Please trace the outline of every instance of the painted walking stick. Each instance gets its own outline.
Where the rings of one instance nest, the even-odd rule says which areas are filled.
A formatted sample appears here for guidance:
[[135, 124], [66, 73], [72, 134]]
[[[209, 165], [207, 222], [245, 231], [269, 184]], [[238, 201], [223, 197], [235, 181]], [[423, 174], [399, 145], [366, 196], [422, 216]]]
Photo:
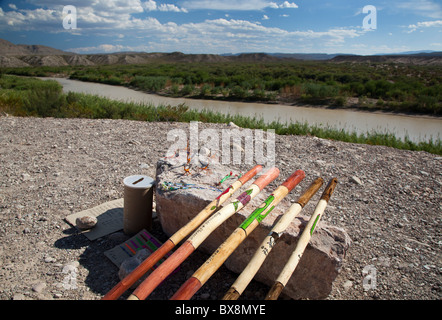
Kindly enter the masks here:
[[299, 239], [294, 251], [273, 285], [264, 300], [277, 300], [279, 296], [295, 270], [304, 252], [319, 221], [325, 210], [329, 200], [337, 184], [337, 179], [333, 178], [328, 184], [317, 205], [314, 212]]
[[187, 300], [191, 298], [208, 280], [221, 266], [233, 252], [260, 223], [274, 208], [285, 196], [305, 178], [305, 174], [303, 170], [298, 170], [293, 174], [268, 197], [257, 209], [253, 211], [245, 221], [237, 228], [233, 232], [218, 248], [209, 258], [192, 276], [189, 280], [185, 282], [170, 300]]
[[257, 165], [232, 184], [222, 193], [199, 213], [189, 222], [174, 234], [159, 248], [123, 279], [101, 299], [104, 300], [116, 300], [129, 288], [137, 281], [161, 259], [183, 240], [187, 236], [199, 226], [229, 198], [247, 182], [262, 170], [262, 165]]
[[250, 187], [233, 201], [215, 213], [202, 224], [177, 250], [146, 278], [136, 289], [128, 299], [131, 300], [143, 300], [147, 298], [154, 289], [182, 263], [190, 254], [194, 252], [203, 241], [219, 226], [226, 220], [246, 205], [265, 187], [279, 175], [279, 169], [275, 168], [271, 168], [252, 183]]
[[263, 240], [261, 244], [246, 267], [239, 276], [222, 299], [225, 300], [235, 300], [239, 298], [258, 271], [283, 232], [284, 232], [293, 220], [302, 210], [312, 197], [318, 190], [323, 185], [323, 178], [317, 178], [290, 208], [283, 214], [281, 218], [272, 228], [267, 237]]

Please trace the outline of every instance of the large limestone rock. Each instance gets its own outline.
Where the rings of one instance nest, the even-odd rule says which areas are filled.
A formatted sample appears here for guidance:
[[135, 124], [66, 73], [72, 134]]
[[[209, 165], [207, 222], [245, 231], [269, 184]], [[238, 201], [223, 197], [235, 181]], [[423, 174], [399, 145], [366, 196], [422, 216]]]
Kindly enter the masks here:
[[[203, 171], [189, 175], [184, 175], [184, 167], [165, 160], [160, 160], [157, 165], [156, 188], [156, 209], [164, 232], [170, 236], [189, 221], [217, 196], [221, 193], [214, 189], [214, 185], [233, 170], [220, 164], [210, 166], [211, 172]], [[340, 270], [343, 260], [351, 242], [349, 236], [343, 229], [326, 225], [322, 220], [316, 229], [308, 246], [297, 268], [283, 292], [287, 296], [294, 299], [324, 299], [330, 294], [333, 282]], [[317, 203], [326, 183], [323, 186], [281, 237], [254, 278], [270, 287], [274, 282], [296, 246], [297, 241]], [[239, 274], [244, 269], [278, 217], [287, 211], [292, 204], [291, 200], [296, 200], [301, 193], [317, 177], [306, 177], [262, 222], [246, 239], [225, 262], [225, 266], [232, 271]], [[244, 220], [255, 209], [269, 196], [271, 192], [287, 178], [293, 172], [282, 172], [274, 184], [265, 189], [244, 208], [227, 220], [208, 237], [198, 249], [209, 254], [213, 253]], [[201, 189], [192, 188], [169, 191], [165, 190], [164, 184], [169, 182], [191, 184]], [[226, 205], [243, 191], [252, 183], [254, 178], [223, 204]], [[219, 188], [223, 190], [236, 179], [232, 178], [223, 183]], [[339, 186], [335, 192], [339, 192]]]

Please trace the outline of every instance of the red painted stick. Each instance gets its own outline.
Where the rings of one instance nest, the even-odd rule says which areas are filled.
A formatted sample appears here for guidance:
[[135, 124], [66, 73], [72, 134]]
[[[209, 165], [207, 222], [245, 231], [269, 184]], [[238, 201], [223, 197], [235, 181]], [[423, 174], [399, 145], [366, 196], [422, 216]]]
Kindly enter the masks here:
[[228, 205], [221, 209], [213, 215], [198, 228], [175, 252], [156, 269], [138, 286], [128, 300], [143, 300], [147, 298], [153, 290], [183, 262], [190, 254], [194, 252], [199, 245], [220, 225], [227, 219], [246, 205], [266, 186], [280, 174], [278, 168], [272, 168], [260, 177], [244, 192], [236, 199]]
[[102, 298], [102, 300], [116, 300], [129, 288], [137, 281], [180, 242], [200, 225], [228, 199], [231, 195], [242, 187], [245, 183], [251, 179], [262, 170], [262, 165], [257, 165], [241, 177], [230, 186], [219, 196], [208, 205], [189, 222], [168, 239], [165, 243], [146, 259], [135, 269], [123, 279]]

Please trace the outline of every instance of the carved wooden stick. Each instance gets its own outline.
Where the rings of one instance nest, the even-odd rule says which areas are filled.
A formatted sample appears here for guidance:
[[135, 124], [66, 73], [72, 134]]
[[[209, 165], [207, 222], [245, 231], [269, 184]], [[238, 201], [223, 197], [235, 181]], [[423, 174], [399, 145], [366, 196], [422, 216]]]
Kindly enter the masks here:
[[131, 300], [145, 300], [155, 288], [181, 264], [214, 230], [226, 220], [249, 203], [259, 192], [279, 175], [279, 169], [275, 168], [271, 168], [254, 182], [248, 189], [232, 202], [215, 213], [202, 224], [180, 247], [142, 282], [128, 299]]
[[179, 243], [199, 226], [228, 199], [248, 181], [254, 177], [258, 173], [262, 170], [262, 165], [257, 165], [232, 184], [227, 189], [208, 205], [189, 222], [174, 234], [159, 248], [123, 279], [101, 299], [104, 300], [116, 300], [129, 288]]
[[287, 228], [296, 216], [301, 212], [304, 207], [323, 184], [323, 179], [318, 177], [298, 199], [272, 228], [270, 232], [263, 241], [246, 267], [230, 288], [223, 298], [223, 300], [237, 300], [252, 280], [262, 265], [281, 235]]
[[170, 300], [187, 300], [191, 298], [207, 281], [219, 268], [232, 253], [274, 208], [290, 191], [304, 179], [305, 175], [304, 171], [298, 170], [293, 174], [280, 186], [254, 211], [250, 215], [218, 248], [211, 256], [192, 276], [189, 280], [185, 282]]
[[329, 200], [337, 184], [337, 179], [333, 178], [328, 184], [317, 205], [314, 212], [299, 239], [294, 251], [273, 285], [264, 300], [277, 300], [279, 296], [295, 270], [308, 244], [315, 229], [319, 222], [321, 217], [325, 210]]

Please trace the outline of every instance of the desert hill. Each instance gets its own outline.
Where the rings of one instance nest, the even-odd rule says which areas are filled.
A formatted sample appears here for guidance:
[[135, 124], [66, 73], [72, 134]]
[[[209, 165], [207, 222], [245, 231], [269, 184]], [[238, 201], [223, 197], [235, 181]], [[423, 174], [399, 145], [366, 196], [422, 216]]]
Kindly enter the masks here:
[[315, 61], [329, 61], [339, 63], [347, 62], [362, 63], [402, 63], [420, 65], [442, 65], [442, 52], [410, 54], [388, 55], [362, 56], [352, 55], [320, 54], [316, 53], [306, 54], [263, 53], [252, 53], [230, 54], [219, 55], [215, 54], [185, 54], [181, 52], [162, 53], [160, 52], [149, 53], [143, 52], [124, 52], [104, 54], [79, 54], [68, 52], [42, 45], [34, 45], [14, 44], [4, 39], [0, 39], [0, 67], [72, 66], [115, 65], [140, 64], [145, 64], [155, 62], [191, 62], [196, 63], [201, 62], [261, 62], [306, 60]]

